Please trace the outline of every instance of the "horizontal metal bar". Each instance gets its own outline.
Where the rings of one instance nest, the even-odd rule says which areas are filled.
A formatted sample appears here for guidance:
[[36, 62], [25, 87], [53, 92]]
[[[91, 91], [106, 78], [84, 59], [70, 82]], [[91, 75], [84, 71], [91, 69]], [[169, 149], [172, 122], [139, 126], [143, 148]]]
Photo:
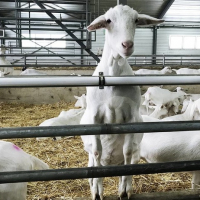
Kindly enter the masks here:
[[95, 178], [102, 177], [125, 176], [131, 175], [150, 174], [161, 173], [172, 172], [191, 171], [195, 171], [200, 169], [200, 160], [194, 161], [184, 161], [178, 162], [160, 163], [138, 164], [115, 166], [90, 167], [80, 168], [56, 169], [28, 171], [4, 172], [0, 172], [0, 183], [10, 183], [23, 182], [44, 181], [57, 180], [78, 179]]
[[[0, 17], [0, 20], [4, 21], [7, 20], [12, 20], [16, 21], [14, 20], [27, 21], [55, 21], [55, 19], [47, 18], [22, 18], [6, 17]], [[60, 20], [62, 22], [84, 22], [87, 20], [77, 19], [71, 19], [59, 18], [56, 20]]]
[[[26, 68], [35, 67], [46, 67], [51, 68], [51, 67], [55, 68], [62, 67], [73, 67], [71, 66], [76, 67], [96, 67], [96, 65], [87, 65], [75, 64], [77, 65], [71, 64], [69, 65], [60, 63], [60, 65], [57, 61], [57, 63], [53, 65], [38, 63], [40, 64], [26, 64], [25, 66], [23, 60], [22, 62], [23, 62], [20, 66], [19, 63], [17, 66], [16, 64], [10, 65], [0, 65], [0, 69], [1, 71], [1, 67], [23, 67], [21, 68], [28, 67]], [[37, 62], [39, 62], [38, 60]], [[65, 62], [66, 64], [66, 61]]]
[[10, 37], [1, 37], [0, 39], [16, 40], [48, 40], [53, 41], [51, 40], [66, 41], [84, 41], [87, 39], [80, 39], [66, 38], [24, 38]]
[[[54, 0], [40, 0], [41, 3], [45, 3], [60, 4], [84, 4], [87, 2], [85, 1], [68, 1], [56, 0], [52, 1]], [[4, 1], [1, 0], [1, 2], [15, 2], [15, 0], [2, 0]], [[20, 2], [28, 2], [33, 3], [33, 1], [31, 0], [20, 0]]]
[[60, 56], [77, 57], [84, 56], [88, 56], [90, 55], [78, 54], [54, 54], [42, 53], [40, 54], [0, 54], [0, 57], [5, 57], [3, 56], [10, 57], [16, 57], [21, 56], [19, 57], [23, 56], [22, 57], [24, 56], [29, 57], [55, 57]]
[[86, 11], [84, 10], [82, 11], [78, 10], [74, 10], [58, 9], [37, 9], [21, 8], [14, 8], [0, 7], [0, 11], [13, 11], [28, 12], [44, 12], [49, 11], [53, 13], [62, 13], [77, 14], [86, 14]]
[[[72, 31], [81, 32], [85, 32], [88, 30], [84, 29], [77, 29], [67, 28], [67, 24], [66, 27], [66, 29], [56, 28], [51, 27], [53, 28], [31, 28], [33, 27], [27, 28], [23, 27], [19, 28], [13, 28], [15, 27], [9, 28], [10, 27], [6, 28], [1, 29], [3, 30], [12, 30], [10, 29], [17, 30], [33, 30], [48, 31], [66, 31], [64, 30]], [[3, 37], [0, 38], [1, 40]], [[21, 39], [23, 39], [22, 37]], [[9, 40], [9, 37], [8, 38]]]
[[17, 49], [21, 50], [26, 49], [38, 49], [39, 50], [40, 48], [40, 52], [42, 50], [46, 51], [46, 49], [50, 49], [51, 50], [52, 49], [61, 51], [61, 50], [65, 51], [69, 49], [73, 49], [71, 50], [77, 49], [81, 49], [81, 47], [66, 46], [65, 48], [59, 47], [44, 47], [46, 48], [42, 47], [25, 47], [21, 48], [23, 47], [11, 46], [5, 46], [6, 50], [7, 48], [12, 49]]
[[[68, 87], [66, 86], [73, 87], [78, 87], [83, 86], [81, 87], [90, 86], [99, 86], [99, 77], [97, 76], [83, 76], [79, 77], [65, 76], [30, 76], [26, 76], [22, 78], [22, 76], [18, 76], [16, 77], [4, 77], [0, 78], [0, 88], [5, 87], [14, 87], [12, 88], [21, 87]], [[131, 76], [109, 77], [105, 77], [105, 85], [103, 86], [122, 86], [145, 85], [161, 85], [159, 84], [166, 85], [190, 85], [188, 84], [195, 85], [200, 84], [200, 75], [196, 75], [184, 76], [180, 75], [168, 76], [159, 75], [157, 76], [146, 76], [138, 75], [136, 76]]]
[[43, 127], [42, 126], [36, 127], [29, 127], [7, 128], [0, 128], [0, 139], [21, 138], [27, 138], [44, 137], [67, 136], [90, 135], [96, 135], [113, 134], [117, 134], [138, 133], [136, 134], [143, 133], [165, 132], [186, 131], [193, 131], [198, 130], [200, 135], [200, 120], [196, 121], [187, 121], [165, 122], [147, 122], [119, 124], [100, 124], [78, 125], [57, 126]]
[[[34, 23], [33, 22], [30, 26], [29, 22], [25, 22], [27, 23], [21, 23], [20, 25], [24, 27], [30, 27], [28, 26], [34, 27], [38, 27], [36, 28], [43, 27], [59, 27], [56, 24], [48, 22]], [[4, 26], [5, 25], [10, 27], [3, 27], [4, 31], [5, 30], [15, 29], [20, 30], [19, 28], [16, 28], [16, 24], [17, 24], [19, 23], [4, 22]], [[77, 28], [80, 29], [80, 27], [81, 27], [79, 23], [75, 24], [70, 24], [68, 23], [64, 25], [67, 27]]]

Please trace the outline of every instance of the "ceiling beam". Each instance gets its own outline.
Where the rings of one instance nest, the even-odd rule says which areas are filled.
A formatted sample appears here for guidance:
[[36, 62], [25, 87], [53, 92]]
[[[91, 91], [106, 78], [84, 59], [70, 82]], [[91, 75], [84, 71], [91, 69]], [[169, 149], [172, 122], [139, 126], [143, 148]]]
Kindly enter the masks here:
[[166, 0], [166, 3], [164, 3], [164, 7], [163, 8], [158, 15], [157, 18], [162, 19], [171, 6], [174, 2], [176, 0]]
[[71, 31], [67, 30], [64, 24], [51, 13], [53, 12], [51, 12], [47, 9], [46, 9], [42, 3], [39, 2], [41, 1], [35, 0], [32, 1], [37, 4], [42, 10], [44, 10], [49, 17], [55, 20], [55, 21], [69, 36], [77, 42], [75, 43], [78, 43], [81, 47], [82, 48], [91, 56], [98, 62], [100, 62], [100, 59], [91, 51], [90, 50], [89, 48], [88, 50], [84, 43], [77, 38]]

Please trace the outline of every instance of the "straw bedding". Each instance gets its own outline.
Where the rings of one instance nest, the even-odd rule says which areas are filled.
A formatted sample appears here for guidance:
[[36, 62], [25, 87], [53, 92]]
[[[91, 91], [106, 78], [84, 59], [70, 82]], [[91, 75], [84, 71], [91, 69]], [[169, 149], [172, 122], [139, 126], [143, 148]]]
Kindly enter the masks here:
[[[49, 164], [50, 168], [58, 169], [59, 168], [86, 167], [88, 158], [86, 152], [84, 152], [82, 143], [80, 137], [76, 137], [72, 138], [64, 138], [58, 141], [53, 141], [51, 138], [47, 140], [37, 141], [34, 139], [13, 139], [8, 141], [13, 142], [20, 147], [26, 152], [36, 156]], [[67, 110], [73, 108], [73, 104], [61, 102], [56, 104], [46, 105], [34, 105], [1, 103], [0, 106], [1, 113], [0, 120], [0, 127], [12, 127], [33, 126], [37, 126], [45, 120], [59, 115], [62, 110]], [[28, 191], [27, 200], [36, 200], [43, 199], [49, 200], [58, 197], [62, 197], [65, 199], [71, 199], [74, 197], [79, 197], [90, 196], [89, 186], [87, 180], [65, 180], [63, 181], [35, 182], [28, 183]], [[134, 176], [133, 183], [134, 191], [135, 193], [148, 192], [176, 190], [182, 190], [186, 188], [190, 188], [191, 176], [187, 173], [169, 173], [167, 174], [162, 174]], [[104, 186], [105, 190], [104, 192], [105, 196], [117, 194], [118, 182], [118, 177], [113, 178], [108, 178], [104, 179]]]

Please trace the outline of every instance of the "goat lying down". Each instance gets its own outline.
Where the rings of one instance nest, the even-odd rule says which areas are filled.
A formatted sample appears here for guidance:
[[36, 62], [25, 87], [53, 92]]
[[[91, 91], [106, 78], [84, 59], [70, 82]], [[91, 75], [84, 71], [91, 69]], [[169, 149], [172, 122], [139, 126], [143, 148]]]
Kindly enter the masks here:
[[[37, 170], [49, 169], [48, 165], [41, 160], [29, 154], [28, 154], [18, 147], [12, 143], [3, 141], [0, 141], [0, 170], [1, 172], [12, 171], [17, 171], [32, 170], [39, 169]], [[14, 183], [0, 184], [0, 200], [26, 200], [27, 190], [27, 183], [23, 182], [21, 183]]]
[[[140, 144], [140, 157], [150, 163], [168, 162], [183, 161], [200, 160], [200, 131], [186, 131], [184, 132], [171, 132], [149, 133], [144, 133], [143, 138]], [[182, 114], [177, 115], [165, 118], [161, 120], [156, 119], [149, 116], [143, 116], [143, 121], [147, 122], [151, 122], [156, 121], [156, 122], [169, 121], [178, 121], [191, 120], [195, 118], [199, 120], [200, 110], [198, 107], [200, 100], [200, 98], [194, 102], [190, 101], [190, 102], [185, 112]], [[192, 187], [193, 189], [197, 188], [200, 183], [200, 171], [192, 171]]]
[[[89, 26], [87, 30], [92, 31], [102, 28], [106, 28], [105, 37], [105, 41], [102, 58], [95, 71], [92, 76], [98, 76], [99, 72], [103, 72], [105, 76], [116, 76], [133, 75], [132, 69], [126, 60], [134, 52], [134, 39], [135, 29], [137, 25], [159, 24], [164, 21], [145, 15], [139, 14], [134, 10], [127, 6], [118, 5], [117, 7], [111, 8], [103, 15], [94, 20]], [[139, 112], [141, 94], [139, 86], [118, 86], [112, 87], [106, 87], [102, 90], [96, 87], [88, 87], [86, 99], [87, 105], [85, 112], [81, 120], [80, 124], [93, 124], [116, 123], [124, 123], [141, 122], [142, 118]], [[114, 165], [121, 164], [130, 164], [137, 163], [139, 160], [138, 146], [142, 138], [142, 134], [120, 134], [116, 135], [100, 135], [82, 136], [85, 150], [89, 153], [89, 161], [88, 166]], [[89, 181], [93, 200], [99, 199], [103, 200], [103, 193], [102, 178], [91, 178]], [[121, 176], [119, 184], [119, 196], [122, 197], [126, 195], [130, 198], [132, 191], [132, 176]]]
[[[149, 163], [176, 162], [174, 161], [185, 161], [200, 160], [200, 132], [198, 131], [186, 131], [184, 132], [169, 132], [149, 133], [145, 133], [143, 137], [142, 141], [140, 144], [140, 154], [141, 158], [145, 160]], [[200, 183], [200, 171], [193, 171], [192, 174], [192, 182], [191, 184], [193, 189], [197, 188]]]

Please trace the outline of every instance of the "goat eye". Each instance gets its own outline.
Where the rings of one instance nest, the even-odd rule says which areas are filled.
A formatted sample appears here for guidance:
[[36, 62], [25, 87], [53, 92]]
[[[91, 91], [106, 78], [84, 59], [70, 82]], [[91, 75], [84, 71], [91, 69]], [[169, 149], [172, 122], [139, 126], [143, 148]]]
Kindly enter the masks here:
[[138, 23], [139, 20], [137, 19], [136, 18], [135, 23]]
[[107, 22], [108, 24], [112, 22], [111, 21], [109, 18], [106, 22]]

